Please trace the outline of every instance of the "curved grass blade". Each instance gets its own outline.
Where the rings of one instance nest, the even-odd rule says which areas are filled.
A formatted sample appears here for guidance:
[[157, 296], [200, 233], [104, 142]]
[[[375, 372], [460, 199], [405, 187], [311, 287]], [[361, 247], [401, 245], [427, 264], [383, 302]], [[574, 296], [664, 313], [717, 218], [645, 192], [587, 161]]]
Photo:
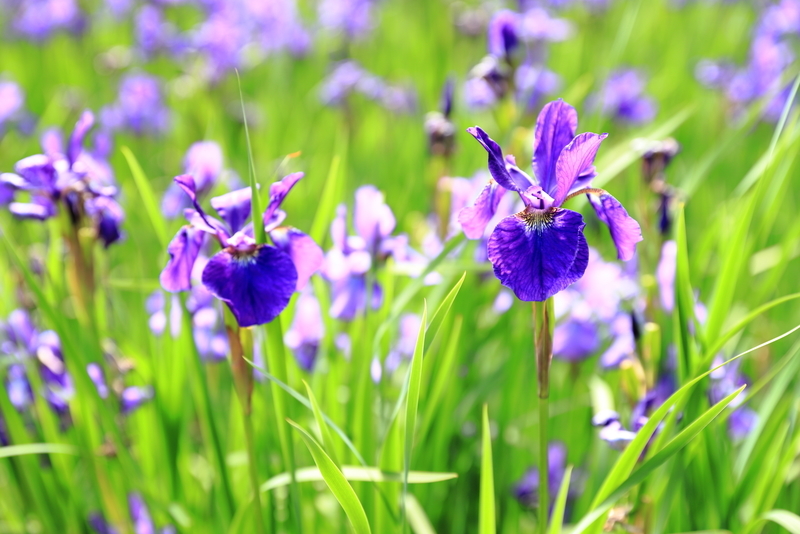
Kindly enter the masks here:
[[[432, 343], [435, 339], [440, 329], [443, 322], [446, 318], [450, 310], [455, 299], [458, 295], [462, 286], [466, 276], [464, 271], [461, 277], [442, 301], [435, 311], [426, 329], [424, 350], [427, 351]], [[428, 330], [433, 334], [427, 335]]]
[[[651, 473], [684, 447], [706, 427], [728, 404], [734, 400], [745, 387], [744, 385], [710, 408], [674, 438], [660, 451], [624, 480], [598, 505], [592, 505], [592, 511], [584, 516], [571, 532], [571, 534], [580, 534], [585, 531], [599, 519], [621, 498], [634, 487], [646, 479]], [[697, 378], [691, 383], [696, 383]]]
[[495, 503], [495, 499], [491, 437], [488, 414], [488, 406], [484, 403], [482, 415], [482, 449], [481, 470], [479, 504], [479, 534], [495, 534], [496, 530]]
[[306, 444], [326, 483], [344, 510], [354, 529], [357, 534], [371, 534], [371, 529], [365, 511], [355, 492], [341, 472], [330, 458], [308, 432], [291, 420], [287, 420], [300, 434]]
[[787, 510], [775, 509], [762, 515], [746, 532], [752, 532], [758, 524], [768, 521], [774, 522], [787, 530], [792, 534], [800, 534], [800, 516]]
[[561, 534], [563, 523], [572, 470], [572, 466], [568, 466], [565, 471], [564, 475], [553, 509], [550, 520], [551, 522], [549, 530], [549, 534]]
[[338, 466], [340, 463], [336, 456], [335, 450], [330, 430], [325, 421], [324, 417], [313, 393], [307, 382], [303, 380], [315, 419], [320, 431], [323, 441], [324, 447], [334, 463]]
[[150, 184], [136, 158], [130, 149], [126, 146], [122, 146], [120, 149], [127, 162], [142, 201], [144, 209], [147, 213], [156, 235], [163, 249], [166, 250], [169, 240], [167, 230], [159, 207]]
[[[349, 466], [345, 465], [340, 467], [343, 475], [348, 481], [382, 482], [393, 483], [403, 483], [404, 473], [388, 471], [373, 467]], [[418, 471], [411, 471], [408, 475], [408, 484], [424, 484], [441, 482], [458, 478], [457, 473], [442, 473]], [[324, 480], [319, 467], [306, 467], [298, 469], [295, 473], [295, 477], [298, 482], [311, 482]], [[260, 492], [267, 492], [277, 488], [286, 486], [290, 484], [290, 477], [289, 473], [284, 472], [269, 479], [261, 485]]]
[[403, 506], [401, 512], [404, 521], [405, 506], [404, 506], [408, 483], [407, 479], [410, 469], [417, 417], [421, 385], [427, 318], [427, 303], [424, 301], [419, 331], [412, 359], [410, 372], [408, 392], [406, 403], [404, 434], [404, 463]]
[[33, 444], [15, 445], [0, 447], [0, 458], [3, 458], [35, 454], [60, 454], [77, 455], [78, 451], [71, 445], [51, 443], [35, 443]]

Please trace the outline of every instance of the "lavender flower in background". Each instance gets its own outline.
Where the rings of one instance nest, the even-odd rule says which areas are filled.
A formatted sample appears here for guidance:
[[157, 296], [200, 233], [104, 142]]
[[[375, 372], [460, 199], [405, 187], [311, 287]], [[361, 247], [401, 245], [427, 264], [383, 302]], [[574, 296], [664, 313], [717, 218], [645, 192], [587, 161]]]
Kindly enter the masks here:
[[162, 83], [160, 79], [155, 76], [143, 73], [125, 75], [120, 82], [118, 96], [116, 102], [102, 109], [100, 114], [103, 127], [109, 131], [128, 130], [136, 135], [153, 134], [157, 135], [165, 132], [169, 122], [169, 111], [163, 102]]
[[293, 352], [300, 367], [309, 372], [313, 370], [324, 334], [324, 327], [322, 314], [319, 302], [308, 286], [302, 291], [296, 303], [295, 316], [291, 326], [284, 336], [284, 342]]
[[25, 102], [25, 96], [21, 87], [15, 82], [8, 80], [0, 80], [0, 137], [8, 129], [8, 125], [19, 122], [25, 118], [24, 106]]
[[[736, 360], [710, 373], [711, 382], [708, 392], [709, 404], [716, 404], [741, 387], [750, 383], [749, 378], [739, 371], [741, 360]], [[753, 409], [743, 405], [743, 391], [728, 405], [733, 410], [728, 419], [728, 432], [732, 439], [738, 441], [744, 439], [756, 425], [759, 416]], [[712, 368], [722, 364], [724, 360], [721, 356], [717, 356], [712, 363]]]
[[510, 63], [514, 54], [522, 45], [522, 38], [521, 34], [522, 18], [518, 13], [507, 9], [503, 9], [498, 11], [494, 14], [489, 22], [487, 33], [487, 38], [488, 52], [493, 56], [499, 58], [503, 58]]
[[379, 77], [370, 73], [354, 60], [345, 60], [334, 65], [330, 73], [323, 81], [320, 88], [320, 98], [323, 103], [330, 106], [344, 106], [351, 94], [360, 94], [369, 100], [375, 101], [390, 111], [398, 113], [410, 113], [416, 109], [416, 93], [410, 88], [397, 85], [390, 85]]
[[179, 299], [174, 294], [170, 300], [169, 315], [167, 315], [166, 302], [163, 291], [159, 290], [155, 290], [146, 300], [146, 311], [150, 316], [148, 324], [149, 328], [155, 335], [160, 337], [164, 332], [168, 322], [170, 327], [170, 334], [172, 338], [177, 338], [180, 334], [181, 329], [182, 313]]
[[600, 428], [599, 436], [601, 440], [606, 441], [614, 450], [624, 450], [627, 445], [635, 438], [636, 432], [626, 430], [622, 424], [618, 412], [607, 410], [596, 413], [592, 420], [592, 425]]
[[515, 73], [515, 85], [517, 101], [529, 111], [536, 109], [543, 98], [558, 91], [562, 85], [560, 76], [543, 66], [539, 66], [532, 62], [526, 62], [519, 66]]
[[509, 90], [512, 73], [508, 66], [500, 62], [496, 57], [490, 55], [485, 57], [469, 72], [468, 77], [463, 89], [465, 102], [468, 108], [475, 110], [485, 109], [491, 107], [504, 98]]
[[76, 33], [82, 31], [85, 25], [85, 15], [81, 12], [78, 2], [74, 0], [13, 0], [7, 2], [0, 3], [0, 20], [8, 20], [12, 32], [24, 38], [37, 42], [44, 41], [52, 37], [54, 33], [61, 31]]
[[392, 375], [397, 369], [403, 361], [410, 361], [413, 356], [421, 324], [421, 319], [418, 314], [408, 313], [400, 317], [397, 340], [386, 357], [384, 364], [385, 371], [388, 375]]
[[[14, 201], [9, 204], [9, 209], [14, 216], [25, 219], [46, 220], [56, 215], [61, 204], [67, 210], [72, 223], [79, 228], [89, 223], [98, 239], [107, 247], [121, 238], [120, 226], [124, 218], [122, 209], [115, 199], [117, 191], [110, 165], [105, 160], [106, 155], [96, 150], [92, 151], [83, 148], [84, 139], [94, 123], [94, 115], [88, 110], [82, 114], [73, 131], [65, 151], [57, 132], [48, 132], [43, 136], [42, 143], [45, 153], [27, 157], [15, 165], [15, 174], [7, 173], [0, 175], [0, 181], [14, 192]], [[21, 195], [28, 199], [19, 199]]]
[[2, 329], [3, 339], [0, 348], [0, 361], [6, 360], [9, 364], [5, 380], [5, 387], [11, 403], [17, 410], [23, 411], [34, 402], [34, 394], [27, 374], [25, 362], [35, 360], [45, 390], [38, 393], [43, 396], [52, 410], [60, 416], [68, 416], [68, 403], [75, 392], [71, 377], [66, 369], [60, 341], [56, 333], [52, 331], [37, 331], [27, 311], [20, 309], [12, 311]]
[[366, 36], [372, 29], [374, 25], [374, 15], [373, 10], [376, 0], [321, 0], [318, 5], [318, 15], [319, 23], [325, 28], [332, 31], [343, 33], [348, 39], [353, 40]]
[[566, 288], [582, 277], [588, 265], [589, 249], [583, 234], [584, 223], [581, 214], [560, 207], [565, 201], [579, 194], [587, 194], [598, 218], [608, 226], [620, 259], [628, 261], [633, 257], [636, 243], [642, 239], [640, 227], [616, 199], [603, 190], [587, 187], [596, 173], [592, 162], [606, 134], [585, 133], [575, 136], [578, 115], [572, 107], [559, 100], [547, 104], [538, 117], [535, 135], [533, 165], [537, 181], [518, 168], [512, 156], [504, 158], [501, 148], [479, 127], [467, 129], [489, 153], [488, 166], [493, 178], [472, 206], [462, 210], [459, 219], [468, 238], [482, 234], [497, 208], [499, 190], [507, 189], [517, 192], [525, 205], [523, 211], [502, 220], [493, 231], [487, 246], [488, 256], [501, 283], [514, 291], [518, 299], [526, 301], [543, 301]]
[[642, 73], [633, 69], [620, 69], [611, 73], [600, 91], [589, 98], [589, 107], [599, 110], [601, 114], [635, 125], [645, 124], [652, 121], [655, 117], [657, 109], [655, 101], [650, 97], [644, 94], [645, 90], [645, 80]]
[[[183, 164], [184, 174], [189, 174], [194, 178], [197, 191], [197, 195], [201, 200], [214, 188], [223, 172], [223, 156], [221, 148], [215, 141], [202, 141], [192, 144], [185, 154]], [[177, 183], [173, 182], [165, 192], [161, 204], [162, 213], [169, 219], [174, 219], [186, 209], [192, 207], [192, 202]]]
[[663, 243], [660, 257], [656, 272], [656, 279], [659, 291], [660, 302], [663, 310], [668, 313], [672, 312], [674, 308], [675, 296], [674, 286], [676, 273], [677, 249], [677, 243], [671, 239]]
[[[206, 361], [215, 362], [224, 361], [229, 353], [229, 346], [228, 337], [219, 307], [213, 295], [200, 283], [196, 283], [192, 288], [186, 303], [187, 308], [192, 317], [193, 338], [199, 354]], [[192, 278], [197, 282], [201, 280], [203, 269], [208, 260], [201, 257], [196, 261]]]
[[260, 222], [276, 245], [257, 244], [253, 236], [253, 223], [246, 224], [251, 214], [251, 188], [243, 188], [211, 199], [211, 204], [223, 221], [208, 216], [198, 202], [196, 182], [190, 174], [180, 175], [174, 179], [191, 199], [195, 209], [186, 210], [185, 215], [190, 224], [181, 228], [170, 244], [168, 250], [170, 258], [160, 277], [162, 287], [171, 292], [188, 291], [192, 285], [191, 274], [207, 235], [215, 237], [223, 249], [209, 259], [202, 271], [202, 283], [208, 291], [227, 305], [241, 326], [246, 327], [270, 322], [286, 307], [293, 292], [302, 289], [322, 262], [322, 252], [310, 237], [294, 228], [278, 226], [286, 216], [279, 208], [291, 188], [303, 177], [303, 173], [294, 173], [271, 185], [269, 203]]
[[[174, 527], [170, 525], [157, 529], [146, 504], [142, 496], [136, 492], [128, 493], [128, 507], [134, 534], [174, 534], [176, 531]], [[90, 514], [88, 521], [89, 524], [96, 534], [117, 534], [118, 530], [109, 524], [101, 514], [97, 513]]]
[[93, 362], [87, 365], [86, 372], [98, 391], [97, 392], [101, 399], [107, 399], [110, 391], [114, 392], [115, 399], [119, 402], [119, 407], [121, 415], [128, 415], [153, 398], [155, 393], [152, 386], [125, 386], [123, 382], [124, 376], [130, 369], [124, 368], [116, 364], [112, 366], [116, 369], [117, 375], [110, 385], [106, 380], [105, 372], [100, 364]]
[[[563, 443], [555, 441], [548, 444], [548, 490], [550, 495], [557, 494], [562, 483], [567, 465], [567, 452], [566, 447]], [[524, 507], [533, 508], [538, 505], [539, 477], [539, 467], [532, 467], [526, 472], [513, 488], [513, 495]], [[568, 501], [574, 500], [580, 493], [574, 478], [570, 483], [568, 490]], [[552, 513], [553, 502], [551, 500], [548, 514]]]
[[138, 47], [146, 58], [160, 52], [165, 52], [177, 56], [187, 45], [179, 35], [177, 27], [165, 18], [162, 8], [157, 5], [146, 4], [141, 7], [135, 17], [135, 34]]

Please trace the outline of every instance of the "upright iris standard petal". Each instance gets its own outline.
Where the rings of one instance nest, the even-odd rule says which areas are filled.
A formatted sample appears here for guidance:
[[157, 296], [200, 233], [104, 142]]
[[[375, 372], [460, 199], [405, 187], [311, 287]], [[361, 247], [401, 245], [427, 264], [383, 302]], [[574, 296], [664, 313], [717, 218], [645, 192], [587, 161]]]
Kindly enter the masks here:
[[209, 291], [228, 305], [240, 326], [247, 327], [270, 322], [287, 306], [297, 284], [298, 274], [290, 256], [275, 247], [267, 245], [253, 246], [245, 250], [235, 247], [228, 247], [211, 258], [202, 273], [202, 281]]
[[290, 257], [297, 271], [297, 286], [295, 290], [299, 291], [303, 289], [312, 275], [320, 269], [324, 256], [322, 250], [311, 237], [295, 228], [289, 227], [280, 227], [269, 233], [276, 246]]
[[498, 144], [488, 136], [488, 134], [478, 126], [467, 128], [467, 132], [471, 134], [484, 148], [488, 154], [488, 167], [491, 174], [494, 179], [501, 187], [514, 191], [520, 190], [509, 173], [506, 166], [507, 164], [503, 156], [502, 150]]
[[555, 205], [560, 206], [569, 194], [578, 178], [584, 173], [585, 169], [590, 168], [602, 141], [606, 138], [607, 134], [587, 133], [576, 136], [561, 152], [556, 163], [555, 176], [555, 191], [553, 195]]
[[486, 227], [496, 213], [499, 204], [506, 189], [500, 186], [496, 181], [492, 179], [486, 185], [476, 200], [473, 206], [468, 206], [459, 211], [458, 220], [467, 238], [472, 239], [478, 239], [483, 237], [485, 232]]
[[588, 247], [582, 233], [585, 224], [580, 213], [562, 209], [545, 210], [527, 210], [502, 220], [497, 226], [489, 239], [487, 247], [489, 258], [493, 265], [495, 274], [502, 284], [513, 290], [518, 299], [525, 301], [543, 301], [564, 289], [582, 276], [588, 262]]
[[180, 229], [167, 248], [170, 258], [160, 276], [160, 283], [165, 290], [172, 292], [184, 291], [191, 289], [191, 273], [204, 239], [204, 233], [192, 227], [186, 226]]
[[273, 216], [278, 209], [289, 192], [299, 180], [303, 178], [304, 173], [298, 172], [287, 175], [279, 181], [270, 185], [270, 195], [269, 202], [263, 216], [263, 220], [265, 224], [272, 220]]
[[184, 168], [187, 173], [193, 175], [199, 193], [206, 193], [214, 186], [223, 169], [223, 156], [222, 151], [219, 145], [212, 141], [203, 141], [192, 144], [187, 151], [184, 160]]
[[251, 200], [252, 190], [250, 187], [246, 187], [215, 197], [210, 200], [211, 205], [217, 212], [220, 217], [228, 224], [231, 235], [242, 229], [250, 215], [251, 211]]
[[575, 136], [578, 120], [577, 113], [573, 107], [559, 99], [545, 105], [538, 116], [535, 130], [534, 153], [532, 162], [534, 173], [543, 189], [551, 196], [555, 196], [556, 186], [556, 163], [563, 148], [569, 144]]
[[92, 112], [88, 110], [85, 110], [77, 122], [73, 131], [70, 137], [67, 149], [67, 156], [69, 164], [71, 165], [76, 162], [83, 148], [83, 142], [86, 135], [94, 124], [94, 116]]
[[625, 261], [632, 259], [635, 252], [636, 244], [643, 240], [640, 226], [638, 222], [628, 215], [624, 207], [610, 194], [604, 192], [600, 194], [592, 193], [587, 195], [600, 220], [608, 226], [613, 240], [618, 252], [618, 259]]

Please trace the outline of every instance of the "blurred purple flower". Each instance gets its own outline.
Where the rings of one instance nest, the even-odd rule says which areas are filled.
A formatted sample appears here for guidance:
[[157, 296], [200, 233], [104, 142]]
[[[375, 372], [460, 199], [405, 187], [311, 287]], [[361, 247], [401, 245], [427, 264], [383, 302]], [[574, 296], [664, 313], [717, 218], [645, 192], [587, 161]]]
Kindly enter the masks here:
[[424, 127], [428, 141], [428, 148], [431, 155], [449, 157], [452, 153], [454, 148], [455, 134], [455, 126], [450, 118], [453, 102], [454, 84], [452, 79], [448, 79], [445, 85], [442, 98], [441, 111], [433, 111], [428, 113], [425, 118]]
[[[229, 351], [228, 337], [221, 314], [215, 302], [214, 296], [201, 284], [193, 285], [186, 304], [188, 310], [192, 315], [193, 338], [197, 349], [201, 357], [207, 361], [221, 361], [225, 360]], [[195, 265], [199, 266], [201, 262], [197, 261]], [[198, 273], [203, 273], [201, 268]], [[200, 274], [194, 278], [200, 278]]]
[[[550, 495], [556, 495], [562, 483], [567, 465], [567, 452], [566, 447], [563, 443], [555, 441], [548, 445], [548, 491]], [[524, 506], [532, 508], [538, 506], [539, 476], [539, 467], [533, 467], [526, 471], [522, 478], [516, 483], [513, 489], [513, 496]], [[568, 489], [568, 499], [574, 499], [578, 494], [577, 485], [572, 481]], [[553, 500], [550, 500], [548, 514], [552, 513]]]
[[566, 361], [576, 362], [588, 358], [600, 347], [600, 339], [597, 325], [593, 321], [585, 320], [579, 320], [571, 317], [555, 326], [553, 340], [553, 356]]
[[181, 228], [168, 247], [170, 258], [161, 275], [160, 280], [163, 288], [171, 292], [185, 291], [191, 288], [191, 273], [207, 233], [215, 237], [223, 249], [209, 259], [202, 272], [201, 279], [206, 289], [227, 305], [241, 326], [245, 327], [270, 322], [286, 307], [293, 292], [302, 288], [322, 262], [322, 252], [309, 236], [293, 228], [277, 227], [286, 216], [279, 207], [293, 186], [303, 177], [303, 173], [293, 173], [270, 185], [270, 201], [259, 223], [263, 225], [276, 245], [257, 244], [253, 236], [253, 223], [246, 223], [251, 214], [250, 188], [240, 189], [211, 199], [210, 203], [223, 221], [208, 216], [198, 203], [196, 185], [193, 176], [187, 174], [176, 177], [175, 181], [188, 195], [195, 207], [184, 214], [191, 225]]
[[635, 438], [636, 433], [625, 429], [620, 420], [619, 414], [613, 411], [603, 411], [596, 413], [592, 420], [592, 425], [601, 428], [599, 435], [600, 439], [607, 442], [610, 446], [616, 450], [624, 450], [627, 445]]
[[110, 130], [129, 130], [137, 135], [152, 134], [160, 134], [167, 130], [169, 119], [169, 111], [163, 101], [161, 80], [155, 76], [143, 73], [125, 75], [120, 82], [118, 97], [115, 103], [101, 110], [101, 121], [104, 127]]
[[642, 239], [640, 228], [616, 199], [603, 190], [585, 187], [595, 174], [593, 160], [606, 134], [585, 133], [575, 136], [578, 115], [572, 107], [559, 100], [547, 104], [538, 117], [535, 136], [533, 165], [536, 181], [518, 168], [512, 155], [504, 158], [501, 148], [479, 126], [467, 130], [488, 152], [488, 166], [493, 178], [478, 198], [475, 205], [462, 210], [459, 219], [468, 237], [481, 234], [498, 207], [497, 188], [516, 191], [526, 206], [524, 210], [501, 221], [492, 233], [487, 248], [496, 275], [502, 284], [512, 289], [521, 301], [544, 301], [581, 278], [588, 264], [589, 250], [583, 235], [584, 222], [580, 214], [560, 207], [566, 200], [577, 194], [586, 193], [598, 216], [609, 228], [620, 259], [628, 261], [633, 257], [636, 243]]
[[34, 41], [43, 41], [49, 38], [56, 32], [62, 30], [73, 32], [78, 32], [84, 28], [85, 19], [76, 0], [12, 0], [11, 6], [13, 10], [12, 26], [14, 31], [23, 36]]
[[165, 330], [168, 322], [170, 327], [170, 334], [173, 339], [179, 337], [181, 329], [182, 313], [180, 301], [175, 294], [170, 300], [169, 319], [167, 315], [165, 298], [162, 290], [156, 290], [146, 299], [146, 310], [150, 316], [148, 324], [151, 331], [157, 336], [161, 336]]
[[108, 397], [109, 390], [105, 378], [105, 374], [102, 367], [96, 363], [88, 363], [86, 370], [91, 380], [94, 384], [101, 399], [104, 399]]
[[320, 98], [323, 103], [330, 106], [343, 106], [351, 94], [357, 93], [382, 105], [385, 109], [397, 113], [410, 113], [416, 109], [416, 93], [410, 88], [388, 84], [379, 77], [370, 73], [354, 60], [346, 60], [335, 64], [330, 73], [321, 83], [320, 92]]
[[492, 55], [499, 58], [505, 58], [509, 60], [521, 44], [521, 28], [522, 18], [520, 14], [507, 9], [502, 9], [495, 13], [489, 23], [487, 34], [487, 38], [488, 52]]
[[659, 290], [660, 301], [663, 310], [669, 314], [674, 310], [675, 292], [674, 288], [676, 272], [677, 248], [677, 243], [671, 239], [663, 243], [660, 257], [656, 272], [656, 279]]
[[374, 309], [379, 308], [382, 302], [382, 289], [374, 280], [371, 288], [367, 288], [367, 274], [374, 266], [383, 262], [387, 257], [392, 256], [399, 261], [407, 261], [409, 249], [406, 236], [391, 236], [397, 222], [389, 206], [385, 204], [383, 195], [375, 186], [367, 185], [357, 189], [353, 222], [357, 235], [348, 235], [347, 224], [347, 208], [343, 204], [338, 207], [336, 217], [331, 225], [331, 233], [333, 248], [327, 252], [322, 270], [322, 274], [332, 287], [332, 301], [329, 313], [334, 318], [349, 322], [366, 309], [368, 296], [370, 296], [370, 306]]
[[60, 204], [66, 208], [74, 225], [81, 226], [84, 217], [90, 220], [98, 238], [107, 247], [121, 238], [120, 226], [124, 218], [122, 209], [115, 199], [117, 191], [110, 165], [99, 154], [83, 148], [84, 139], [94, 123], [94, 115], [88, 110], [83, 112], [70, 137], [66, 148], [61, 145], [60, 136], [51, 132], [43, 137], [44, 154], [33, 155], [18, 161], [15, 167], [15, 174], [7, 173], [0, 175], [0, 179], [6, 187], [13, 189], [15, 198], [19, 194], [28, 196], [28, 202], [17, 201], [9, 203], [9, 211], [18, 218], [45, 220], [56, 215]]
[[517, 68], [515, 75], [515, 85], [517, 93], [517, 100], [525, 106], [527, 110], [532, 110], [538, 107], [539, 103], [545, 96], [558, 91], [561, 85], [561, 80], [558, 75], [545, 67], [537, 66], [531, 63], [524, 63]]
[[410, 360], [413, 356], [419, 331], [421, 324], [421, 319], [417, 314], [409, 313], [400, 317], [398, 332], [398, 338], [388, 354], [384, 363], [385, 370], [390, 376], [399, 367], [403, 360]]
[[468, 108], [476, 110], [488, 108], [504, 98], [509, 90], [511, 73], [507, 66], [501, 63], [495, 56], [490, 55], [485, 57], [475, 66], [471, 69], [463, 89], [465, 102]]
[[129, 414], [144, 404], [144, 403], [153, 398], [154, 392], [152, 386], [130, 386], [123, 389], [120, 395], [120, 405], [121, 413], [126, 415]]
[[350, 39], [357, 39], [366, 35], [373, 27], [373, 5], [376, 0], [322, 0], [318, 5], [318, 15], [320, 24], [325, 28], [334, 31], [342, 32]]
[[313, 370], [324, 333], [324, 327], [322, 314], [319, 302], [308, 286], [300, 295], [296, 303], [295, 316], [290, 328], [286, 333], [284, 339], [286, 346], [292, 350], [300, 367], [309, 372]]
[[11, 122], [20, 117], [25, 101], [25, 96], [20, 86], [16, 82], [6, 80], [0, 82], [0, 134], [6, 123]]
[[657, 108], [654, 100], [644, 94], [645, 88], [645, 79], [639, 71], [632, 69], [620, 69], [611, 73], [602, 89], [590, 98], [593, 107], [599, 107], [601, 113], [629, 123], [638, 125], [650, 122], [655, 118]]
[[[202, 141], [192, 144], [186, 153], [183, 163], [184, 174], [190, 174], [194, 178], [198, 198], [203, 199], [215, 186], [223, 172], [223, 156], [220, 146], [214, 141]], [[192, 207], [192, 202], [177, 183], [173, 182], [165, 192], [161, 204], [162, 212], [167, 219], [174, 219], [186, 209]]]
[[[710, 404], [716, 404], [741, 387], [750, 384], [748, 377], [739, 371], [741, 360], [736, 360], [712, 372], [710, 376], [711, 382], [708, 392], [708, 396]], [[743, 439], [751, 432], [758, 422], [758, 415], [753, 409], [742, 405], [744, 395], [742, 391], [729, 405], [733, 410], [728, 419], [728, 430], [732, 439], [737, 440]], [[722, 356], [717, 356], [712, 363], [712, 368], [720, 365], [723, 361]]]

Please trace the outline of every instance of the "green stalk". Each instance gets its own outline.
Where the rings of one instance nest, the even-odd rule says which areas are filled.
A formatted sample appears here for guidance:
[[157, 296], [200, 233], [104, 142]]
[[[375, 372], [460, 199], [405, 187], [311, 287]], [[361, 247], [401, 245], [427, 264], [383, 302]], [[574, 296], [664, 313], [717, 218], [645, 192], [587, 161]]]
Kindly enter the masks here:
[[[278, 434], [281, 448], [281, 453], [284, 469], [288, 471], [291, 477], [290, 489], [291, 503], [291, 509], [294, 516], [297, 532], [302, 532], [302, 518], [300, 512], [300, 499], [299, 488], [295, 475], [296, 470], [294, 452], [286, 425], [287, 411], [287, 395], [277, 384], [272, 383], [273, 403], [275, 411]], [[279, 316], [271, 322], [266, 324], [266, 351], [267, 367], [274, 376], [282, 382], [288, 384], [288, 374], [285, 350], [283, 342], [283, 332]]]
[[254, 236], [257, 244], [266, 244], [267, 240], [266, 233], [263, 222], [260, 222], [262, 214], [259, 193], [252, 154], [252, 150], [249, 133], [241, 86], [241, 81], [237, 70], [236, 72], [240, 98], [248, 155], [249, 182], [251, 189], [251, 210], [254, 228]]
[[539, 411], [539, 497], [538, 532], [544, 534], [547, 529], [549, 495], [548, 494], [548, 436], [549, 408], [548, 404], [549, 394], [549, 373], [552, 356], [552, 342], [554, 326], [554, 305], [552, 297], [545, 301], [533, 303], [535, 349], [536, 353], [538, 395], [539, 399], [538, 407]]

